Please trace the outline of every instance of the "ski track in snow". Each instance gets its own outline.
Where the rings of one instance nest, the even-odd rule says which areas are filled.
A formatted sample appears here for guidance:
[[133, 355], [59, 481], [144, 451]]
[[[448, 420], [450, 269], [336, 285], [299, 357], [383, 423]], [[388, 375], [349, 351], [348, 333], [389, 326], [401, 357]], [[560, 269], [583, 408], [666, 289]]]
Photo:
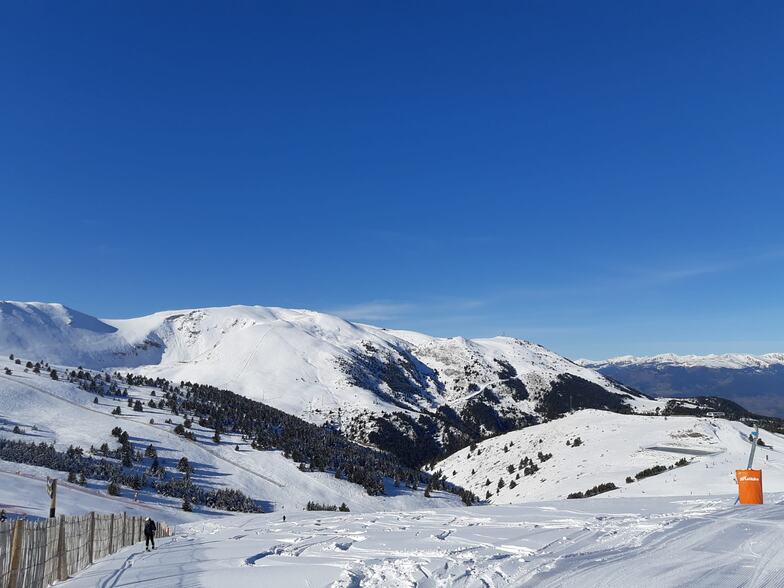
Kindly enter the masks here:
[[356, 514], [293, 513], [285, 524], [275, 515], [237, 516], [216, 522], [188, 524], [178, 536], [161, 541], [160, 549], [148, 554], [131, 547], [108, 558], [66, 583], [68, 587], [111, 586], [165, 583], [172, 586], [315, 586], [334, 588], [380, 587], [623, 586], [781, 586], [784, 581], [784, 551], [779, 538], [784, 518], [783, 495], [776, 495], [772, 504], [754, 507], [734, 507], [732, 497], [600, 499], [407, 512]]

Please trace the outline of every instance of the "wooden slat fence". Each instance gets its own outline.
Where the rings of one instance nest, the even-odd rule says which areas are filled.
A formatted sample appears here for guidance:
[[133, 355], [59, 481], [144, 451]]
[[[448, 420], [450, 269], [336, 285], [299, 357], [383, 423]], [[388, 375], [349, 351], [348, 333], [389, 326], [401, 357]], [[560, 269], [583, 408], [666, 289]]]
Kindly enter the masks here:
[[[143, 540], [144, 517], [129, 517], [125, 514], [102, 514], [91, 513], [81, 516], [65, 517], [34, 522], [23, 520], [0, 522], [0, 588], [45, 588], [57, 581], [61, 581], [84, 569], [96, 561], [125, 547]], [[171, 536], [171, 531], [165, 523], [157, 522], [156, 538]]]

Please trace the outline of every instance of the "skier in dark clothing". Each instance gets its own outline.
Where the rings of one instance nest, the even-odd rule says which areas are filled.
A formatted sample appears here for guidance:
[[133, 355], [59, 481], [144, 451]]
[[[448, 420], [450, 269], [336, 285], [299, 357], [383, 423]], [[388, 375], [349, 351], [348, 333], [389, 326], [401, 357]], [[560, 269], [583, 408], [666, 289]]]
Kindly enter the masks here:
[[148, 516], [145, 520], [144, 533], [145, 537], [146, 551], [150, 551], [149, 550], [150, 543], [152, 543], [152, 549], [155, 550], [155, 542], [154, 540], [157, 527], [156, 523]]

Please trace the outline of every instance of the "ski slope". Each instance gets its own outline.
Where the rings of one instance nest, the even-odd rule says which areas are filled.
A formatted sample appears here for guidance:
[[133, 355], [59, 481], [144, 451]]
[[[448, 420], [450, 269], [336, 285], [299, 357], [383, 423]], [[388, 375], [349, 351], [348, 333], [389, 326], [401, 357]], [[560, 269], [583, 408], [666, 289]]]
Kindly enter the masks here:
[[[453, 454], [437, 464], [433, 471], [441, 469], [450, 481], [469, 489], [482, 498], [491, 490], [491, 503], [516, 503], [563, 498], [574, 492], [584, 491], [599, 484], [614, 482], [619, 488], [606, 496], [658, 496], [735, 494], [735, 470], [746, 468], [750, 447], [748, 436], [753, 429], [743, 423], [726, 420], [680, 416], [661, 417], [618, 414], [604, 411], [582, 410], [562, 418], [489, 439], [477, 444], [476, 450], [466, 448]], [[757, 447], [755, 466], [763, 468], [763, 484], [767, 491], [784, 492], [784, 438], [761, 429], [760, 436], [769, 447]], [[689, 465], [627, 484], [626, 478], [655, 465], [670, 466], [682, 458], [688, 459]], [[519, 470], [519, 462], [527, 455], [539, 466], [539, 471], [529, 477]], [[536, 456], [539, 452], [553, 456], [544, 463]], [[579, 437], [583, 443], [576, 447], [566, 444]], [[497, 484], [502, 477], [506, 485], [499, 491]], [[507, 471], [510, 464], [515, 466], [515, 473]], [[518, 485], [510, 488], [512, 479]]]
[[[99, 447], [104, 441], [113, 449], [118, 441], [110, 434], [116, 425], [127, 431], [135, 448], [143, 451], [150, 443], [156, 447], [160, 464], [172, 472], [181, 456], [186, 456], [194, 469], [192, 479], [195, 484], [209, 488], [233, 488], [261, 501], [266, 510], [301, 511], [309, 500], [338, 505], [344, 502], [355, 512], [391, 509], [432, 508], [441, 505], [459, 505], [459, 497], [441, 492], [426, 499], [421, 491], [415, 492], [387, 483], [387, 496], [369, 496], [362, 487], [322, 472], [301, 472], [296, 463], [286, 458], [278, 451], [256, 451], [238, 435], [224, 434], [219, 445], [211, 441], [212, 431], [193, 423], [192, 428], [198, 442], [192, 442], [173, 433], [174, 427], [184, 419], [161, 409], [152, 409], [147, 406], [153, 388], [130, 386], [129, 397], [140, 400], [146, 407], [143, 413], [128, 410], [126, 401], [103, 397], [95, 404], [95, 396], [66, 381], [55, 381], [43, 372], [39, 375], [16, 370], [9, 377], [2, 372], [3, 367], [19, 368], [7, 359], [0, 361], [0, 436], [16, 440], [52, 443], [62, 452], [72, 445], [87, 450], [92, 446]], [[16, 490], [17, 478], [0, 478], [10, 480], [0, 490], [0, 502], [29, 513], [38, 512], [36, 503], [27, 504], [27, 491]], [[41, 468], [0, 461], [0, 471], [26, 473], [44, 481], [47, 475], [64, 480], [68, 474]], [[178, 510], [181, 502], [151, 494], [146, 488], [139, 497], [141, 503]], [[106, 500], [101, 504], [108, 508], [114, 499], [105, 494], [106, 482], [90, 481], [88, 487]], [[91, 511], [91, 504], [80, 505], [75, 501], [73, 510], [65, 503], [63, 515]], [[40, 482], [33, 484], [39, 494], [45, 496], [45, 486]], [[128, 502], [118, 501], [114, 510], [125, 510]], [[119, 405], [122, 411], [120, 416], [112, 415], [111, 411]], [[13, 434], [14, 426], [19, 426], [25, 434]], [[124, 498], [130, 498], [131, 490], [124, 489]], [[196, 512], [211, 513], [208, 509], [202, 511], [196, 506]]]
[[663, 587], [686, 586], [704, 587], [779, 586], [784, 582], [784, 549], [780, 540], [784, 516], [780, 495], [768, 497], [772, 505], [733, 507], [731, 498], [699, 497], [633, 497], [545, 502], [522, 505], [320, 516], [301, 512], [285, 522], [273, 515], [237, 516], [180, 526], [175, 537], [161, 541], [158, 551], [146, 553], [134, 547], [118, 552], [64, 584], [70, 588], [140, 585], [211, 586], [372, 587], [497, 587], [506, 586], [611, 587], [653, 584]]

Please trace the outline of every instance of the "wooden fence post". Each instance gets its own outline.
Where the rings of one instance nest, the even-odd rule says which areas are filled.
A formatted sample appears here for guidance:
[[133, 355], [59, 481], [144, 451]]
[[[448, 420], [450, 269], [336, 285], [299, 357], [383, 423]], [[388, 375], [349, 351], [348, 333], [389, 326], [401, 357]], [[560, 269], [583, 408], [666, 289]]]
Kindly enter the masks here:
[[47, 491], [50, 497], [50, 503], [49, 518], [55, 518], [56, 507], [57, 485], [57, 478], [49, 478], [47, 475]]
[[114, 523], [114, 513], [110, 514], [109, 529], [109, 537], [108, 550], [108, 554], [113, 554], [113, 545]]
[[123, 547], [127, 546], [127, 534], [126, 536], [127, 528], [127, 513], [124, 512], [123, 515], [122, 526], [122, 530], [121, 547]]
[[90, 512], [89, 517], [89, 527], [88, 560], [90, 566], [94, 563], [94, 552], [95, 530], [95, 512]]
[[18, 518], [15, 524], [13, 533], [10, 562], [9, 579], [8, 588], [17, 588], [17, 578], [19, 570], [19, 566], [21, 557], [21, 551], [24, 534], [24, 521]]
[[58, 575], [57, 573], [58, 580], [62, 581], [67, 579], [67, 554], [65, 542], [66, 537], [65, 528], [65, 515], [60, 515], [59, 520], [58, 547]]

